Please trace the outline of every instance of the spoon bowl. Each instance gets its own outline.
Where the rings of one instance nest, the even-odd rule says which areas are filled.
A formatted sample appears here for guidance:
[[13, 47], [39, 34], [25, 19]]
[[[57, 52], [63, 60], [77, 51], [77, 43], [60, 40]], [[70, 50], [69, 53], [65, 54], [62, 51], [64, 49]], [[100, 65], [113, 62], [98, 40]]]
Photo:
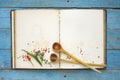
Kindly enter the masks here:
[[53, 47], [54, 51], [59, 52], [62, 50], [62, 46], [57, 42], [56, 41], [53, 45]]
[[58, 56], [55, 54], [51, 54], [50, 57], [51, 62], [56, 62], [58, 60]]

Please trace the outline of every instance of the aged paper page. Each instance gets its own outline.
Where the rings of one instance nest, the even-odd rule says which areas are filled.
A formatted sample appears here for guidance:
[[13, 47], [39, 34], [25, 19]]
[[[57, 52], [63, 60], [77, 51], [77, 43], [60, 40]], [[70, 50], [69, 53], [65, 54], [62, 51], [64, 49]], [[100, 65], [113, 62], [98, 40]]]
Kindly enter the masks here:
[[[85, 9], [87, 10], [82, 9], [84, 10], [61, 10], [60, 15], [60, 42], [67, 51], [71, 53], [78, 58], [85, 62], [95, 63], [100, 64], [104, 63], [104, 24], [103, 20], [104, 16], [103, 14], [103, 10], [93, 10]], [[73, 64], [71, 63], [61, 62], [60, 66], [62, 67], [60, 68], [86, 68], [85, 66], [81, 65]], [[61, 54], [61, 57], [62, 59], [71, 60], [71, 58], [63, 54]]]
[[50, 61], [50, 59], [49, 58], [51, 53], [54, 53], [52, 49], [52, 44], [57, 41], [58, 43], [59, 39], [59, 19], [58, 10], [16, 10], [15, 13], [15, 20], [14, 18], [15, 26], [14, 24], [15, 32], [15, 54], [15, 58], [16, 68], [28, 68], [41, 69], [54, 68], [59, 68], [59, 63], [53, 64], [55, 63], [51, 63], [51, 65], [46, 64], [42, 63], [44, 64], [41, 66], [33, 59], [31, 59], [33, 65], [25, 59], [25, 57], [26, 53], [21, 50], [23, 49], [29, 51], [33, 53], [36, 51], [41, 50], [39, 51], [44, 52], [45, 55], [44, 56], [48, 61], [49, 63]]

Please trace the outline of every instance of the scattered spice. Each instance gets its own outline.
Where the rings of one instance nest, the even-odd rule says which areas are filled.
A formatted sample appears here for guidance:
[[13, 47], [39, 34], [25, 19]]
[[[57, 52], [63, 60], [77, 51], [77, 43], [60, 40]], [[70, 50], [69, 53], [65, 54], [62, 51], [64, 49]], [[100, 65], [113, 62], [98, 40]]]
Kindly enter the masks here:
[[94, 61], [91, 62], [94, 63]]
[[71, 59], [71, 57], [69, 56], [67, 56], [66, 59]]
[[95, 48], [98, 49], [98, 46]]
[[81, 47], [80, 49], [80, 53], [82, 53], [83, 52]]
[[50, 53], [50, 48], [48, 48], [48, 53]]
[[26, 44], [29, 45], [29, 43]]
[[31, 60], [30, 56], [27, 55], [26, 57], [29, 62]]
[[83, 55], [84, 53], [81, 47], [80, 49], [80, 54]]
[[74, 65], [71, 66], [74, 67]]
[[21, 56], [18, 56], [17, 59], [21, 58]]
[[35, 53], [36, 49], [35, 50], [34, 48], [33, 53]]
[[[26, 55], [27, 60], [31, 62], [32, 66], [33, 64], [30, 57], [34, 58], [40, 65], [41, 67], [43, 64], [43, 63], [51, 65], [50, 61], [49, 63], [48, 61], [45, 57], [44, 59], [44, 53], [41, 53], [39, 50], [34, 53], [30, 52], [27, 51], [23, 49], [22, 52], [23, 50], [26, 54], [27, 52], [27, 57]], [[24, 55], [23, 57], [25, 57]]]
[[46, 53], [50, 53], [50, 48], [41, 48], [40, 51], [45, 54]]
[[34, 43], [34, 41], [31, 42]]
[[100, 56], [97, 57], [100, 58]]

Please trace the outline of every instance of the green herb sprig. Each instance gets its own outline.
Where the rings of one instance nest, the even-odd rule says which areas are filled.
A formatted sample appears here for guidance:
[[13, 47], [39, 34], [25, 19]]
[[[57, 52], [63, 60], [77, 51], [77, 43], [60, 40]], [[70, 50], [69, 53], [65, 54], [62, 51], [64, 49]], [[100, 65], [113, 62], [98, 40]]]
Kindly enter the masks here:
[[50, 63], [45, 57], [44, 59], [44, 53], [41, 53], [39, 50], [34, 53], [34, 54], [31, 52], [25, 51], [27, 50], [22, 49], [22, 52], [23, 50], [26, 54], [27, 52], [27, 55], [31, 56], [33, 58], [38, 62], [40, 66], [43, 66], [43, 63], [51, 65], [51, 61]]

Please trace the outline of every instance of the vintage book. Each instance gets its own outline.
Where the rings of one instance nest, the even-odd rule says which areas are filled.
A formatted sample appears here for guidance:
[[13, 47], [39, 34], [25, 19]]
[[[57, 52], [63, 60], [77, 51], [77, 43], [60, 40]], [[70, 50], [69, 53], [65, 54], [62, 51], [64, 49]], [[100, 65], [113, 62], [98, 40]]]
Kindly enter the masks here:
[[[12, 62], [13, 68], [18, 69], [84, 69], [89, 67], [84, 66], [81, 64], [74, 63], [61, 60], [60, 59], [68, 60], [72, 60], [71, 57], [62, 53], [58, 53], [53, 50], [53, 43], [56, 42], [60, 43], [64, 49], [72, 54], [76, 57], [84, 62], [88, 63], [101, 64], [105, 64], [106, 62], [106, 56], [105, 49], [106, 45], [105, 40], [106, 36], [106, 22], [105, 11], [100, 9], [61, 9], [59, 10], [55, 9], [51, 10], [47, 9], [40, 9], [36, 10], [15, 10], [11, 11], [12, 33]], [[58, 57], [57, 61], [52, 62], [50, 58], [51, 54], [56, 54]], [[98, 66], [93, 66], [96, 68], [104, 68], [105, 66], [102, 67]], [[74, 62], [76, 62], [75, 59]]]

